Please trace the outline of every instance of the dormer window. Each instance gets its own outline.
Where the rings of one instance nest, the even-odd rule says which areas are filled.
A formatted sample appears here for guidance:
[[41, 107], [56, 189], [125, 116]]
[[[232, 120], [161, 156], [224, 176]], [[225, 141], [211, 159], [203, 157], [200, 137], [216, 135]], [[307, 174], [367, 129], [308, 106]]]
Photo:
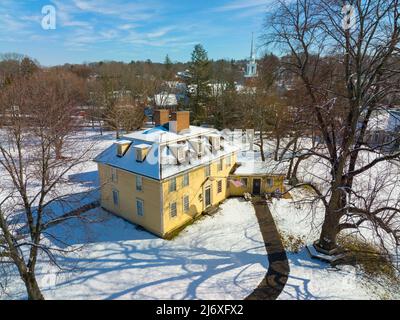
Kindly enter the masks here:
[[205, 153], [205, 142], [200, 138], [196, 139], [190, 140], [190, 143], [192, 147], [194, 150], [195, 154], [199, 157], [203, 156]]
[[184, 163], [186, 160], [186, 151], [185, 144], [173, 144], [175, 145], [170, 145], [169, 148], [179, 164]]
[[210, 144], [211, 144], [212, 151], [215, 152], [219, 151], [221, 148], [221, 137], [217, 134], [213, 134], [208, 136]]
[[183, 162], [184, 162], [185, 158], [185, 149], [183, 147], [179, 147], [177, 150], [177, 158], [180, 163]]
[[150, 146], [145, 144], [141, 144], [143, 145], [136, 145], [134, 146], [135, 152], [135, 157], [137, 162], [144, 162], [148, 153], [150, 149]]
[[118, 141], [115, 143], [117, 147], [117, 156], [119, 157], [123, 157], [129, 148], [132, 142], [131, 141], [123, 140], [122, 141]]
[[141, 150], [136, 150], [136, 161], [139, 162], [143, 162], [144, 160], [144, 158], [142, 154]]

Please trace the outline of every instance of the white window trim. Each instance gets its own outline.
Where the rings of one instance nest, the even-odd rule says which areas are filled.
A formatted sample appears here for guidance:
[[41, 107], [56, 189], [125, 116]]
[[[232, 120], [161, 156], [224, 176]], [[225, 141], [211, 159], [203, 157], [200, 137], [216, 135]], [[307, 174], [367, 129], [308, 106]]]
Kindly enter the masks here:
[[224, 163], [223, 158], [222, 158], [218, 160], [217, 168], [218, 172], [224, 171], [223, 170], [223, 165]]
[[[119, 191], [115, 189], [112, 189], [112, 196], [113, 204], [115, 207], [119, 207], [120, 205], [120, 200]], [[117, 205], [115, 202], [114, 194], [118, 195], [117, 196]]]
[[232, 165], [232, 156], [231, 155], [227, 157], [226, 160], [226, 167], [231, 167]]
[[[136, 198], [136, 215], [139, 217], [144, 217], [145, 213], [144, 206], [144, 200], [140, 199], [141, 198]], [[142, 214], [143, 213], [142, 215], [139, 214], [138, 209], [138, 203], [139, 201], [142, 205], [142, 212], [143, 210]]]
[[[183, 175], [182, 180], [182, 186], [185, 187], [189, 186], [190, 184], [190, 177], [189, 173], [187, 173]], [[185, 183], [185, 177], [187, 177], [187, 183]]]
[[[190, 211], [190, 196], [187, 194], [185, 194], [182, 199], [182, 205], [184, 214], [185, 213], [189, 213]], [[185, 201], [186, 197], [188, 200], [188, 207], [186, 211], [185, 209]]]
[[[171, 202], [169, 205], [169, 213], [170, 219], [177, 219], [178, 215], [178, 207], [177, 202]], [[175, 209], [176, 215], [174, 216], [172, 216], [172, 205], [175, 204]]]
[[[177, 190], [177, 179], [176, 177], [171, 179], [170, 179], [168, 183], [168, 187], [169, 193], [176, 192]], [[173, 180], [174, 182], [174, 184], [175, 188], [173, 189], [171, 188], [172, 184]]]
[[[217, 183], [217, 194], [221, 194], [223, 191], [223, 182], [222, 180], [218, 180]], [[221, 190], [220, 188], [221, 191], [219, 191], [219, 186], [221, 186]]]
[[[135, 185], [136, 183], [136, 191], [143, 192], [143, 177], [137, 175], [136, 178]], [[140, 188], [138, 188], [138, 181], [140, 181]]]
[[118, 170], [116, 168], [112, 167], [111, 168], [111, 181], [114, 183], [118, 183]]
[[211, 175], [211, 166], [212, 165], [208, 164], [206, 165], [204, 170], [205, 174], [206, 177], [210, 177]]

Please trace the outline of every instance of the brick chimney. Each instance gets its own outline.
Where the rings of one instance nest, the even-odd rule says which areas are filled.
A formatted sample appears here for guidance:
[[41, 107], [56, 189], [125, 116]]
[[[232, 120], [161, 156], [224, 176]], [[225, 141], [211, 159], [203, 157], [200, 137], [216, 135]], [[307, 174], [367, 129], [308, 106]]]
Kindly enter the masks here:
[[154, 113], [153, 118], [156, 126], [161, 126], [167, 124], [169, 121], [169, 110], [161, 109], [159, 110], [155, 110]]
[[170, 131], [176, 133], [180, 133], [181, 131], [189, 129], [190, 125], [190, 112], [188, 111], [180, 111], [172, 113], [172, 115], [170, 123]]

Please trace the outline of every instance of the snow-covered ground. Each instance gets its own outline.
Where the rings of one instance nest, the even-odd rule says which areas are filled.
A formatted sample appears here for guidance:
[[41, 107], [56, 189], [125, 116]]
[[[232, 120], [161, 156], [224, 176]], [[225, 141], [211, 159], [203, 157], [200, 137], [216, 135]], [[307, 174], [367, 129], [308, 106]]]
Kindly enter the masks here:
[[[65, 225], [52, 228], [45, 239], [63, 250], [74, 251], [64, 255], [59, 254], [57, 261], [62, 269], [50, 263], [42, 256], [37, 271], [39, 283], [46, 299], [243, 299], [256, 288], [265, 275], [268, 266], [266, 252], [253, 207], [248, 203], [233, 198], [226, 202], [215, 216], [202, 219], [190, 226], [172, 241], [164, 241], [122, 220], [99, 209], [89, 212], [84, 220], [72, 220]], [[310, 259], [304, 249], [300, 254], [288, 253], [291, 271], [289, 280], [279, 299], [372, 299], [385, 297], [400, 298], [388, 290], [378, 287], [358, 270], [352, 267], [331, 268], [326, 264]], [[316, 209], [313, 217], [306, 206], [301, 206], [290, 200], [280, 200], [273, 203], [271, 210], [279, 229], [285, 234], [303, 238], [308, 244], [317, 239], [322, 221], [323, 208]], [[67, 196], [68, 210], [98, 197], [98, 179], [96, 163], [88, 160], [69, 173], [69, 181], [58, 192]], [[75, 137], [82, 145], [93, 145], [92, 158], [115, 141], [112, 132], [101, 135], [88, 130]], [[25, 290], [19, 277], [14, 273], [8, 284], [8, 296], [0, 296], [4, 299], [26, 299]], [[322, 179], [327, 172], [323, 164], [305, 161], [298, 175], [304, 177], [317, 173]], [[391, 185], [398, 186], [399, 169], [393, 176]], [[304, 193], [293, 191], [292, 195], [297, 200], [304, 197]], [[87, 190], [94, 190], [90, 195]], [[259, 160], [258, 152], [255, 159]]]
[[[262, 237], [252, 205], [238, 199], [231, 199], [222, 205], [220, 210], [215, 216], [203, 218], [183, 231], [178, 237], [171, 241], [162, 240], [125, 221], [98, 209], [88, 213], [85, 220], [74, 220], [65, 225], [50, 229], [46, 241], [53, 241], [53, 236], [58, 239], [55, 244], [62, 249], [75, 251], [64, 256], [59, 256], [57, 260], [62, 270], [51, 264], [42, 256], [37, 269], [38, 280], [46, 299], [242, 299], [249, 295], [258, 285], [264, 277], [268, 266], [266, 253]], [[74, 182], [74, 191], [82, 191], [95, 187], [97, 182], [97, 176], [91, 163], [80, 167], [71, 177]], [[23, 299], [27, 296], [18, 275], [14, 275], [9, 283], [9, 295], [2, 298]]]
[[[385, 288], [377, 284], [377, 282], [366, 276], [360, 269], [349, 266], [340, 266], [336, 268], [331, 268], [329, 264], [321, 262], [317, 260], [312, 260], [306, 250], [302, 249], [299, 253], [287, 252], [290, 266], [290, 275], [286, 286], [279, 299], [283, 300], [292, 299], [300, 300], [309, 299], [321, 300], [348, 299], [380, 299], [385, 298], [400, 299], [399, 293], [389, 286]], [[296, 190], [292, 192], [293, 200], [274, 200], [271, 206], [271, 212], [274, 218], [278, 228], [283, 234], [292, 236], [303, 239], [306, 244], [311, 244], [318, 239], [321, 225], [323, 220], [322, 209], [311, 211], [308, 204], [299, 204], [298, 201], [305, 198], [304, 191]]]

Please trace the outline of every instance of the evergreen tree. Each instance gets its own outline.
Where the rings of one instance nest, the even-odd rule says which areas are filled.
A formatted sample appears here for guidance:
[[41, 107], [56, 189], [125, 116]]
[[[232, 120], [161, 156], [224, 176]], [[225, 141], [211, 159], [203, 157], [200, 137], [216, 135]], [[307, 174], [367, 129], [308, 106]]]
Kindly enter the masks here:
[[189, 69], [192, 77], [190, 83], [191, 85], [195, 87], [194, 93], [190, 100], [190, 105], [194, 115], [194, 121], [199, 122], [203, 121], [206, 117], [206, 109], [208, 100], [210, 96], [210, 90], [209, 83], [211, 71], [211, 65], [208, 56], [207, 52], [201, 44], [199, 44], [194, 47], [194, 51], [192, 53], [192, 57]]
[[164, 80], [172, 80], [173, 76], [173, 63], [168, 54], [167, 54], [164, 61], [164, 68], [163, 76]]
[[165, 58], [164, 65], [165, 63], [165, 67], [167, 70], [172, 68], [173, 63], [168, 54], [167, 54]]

